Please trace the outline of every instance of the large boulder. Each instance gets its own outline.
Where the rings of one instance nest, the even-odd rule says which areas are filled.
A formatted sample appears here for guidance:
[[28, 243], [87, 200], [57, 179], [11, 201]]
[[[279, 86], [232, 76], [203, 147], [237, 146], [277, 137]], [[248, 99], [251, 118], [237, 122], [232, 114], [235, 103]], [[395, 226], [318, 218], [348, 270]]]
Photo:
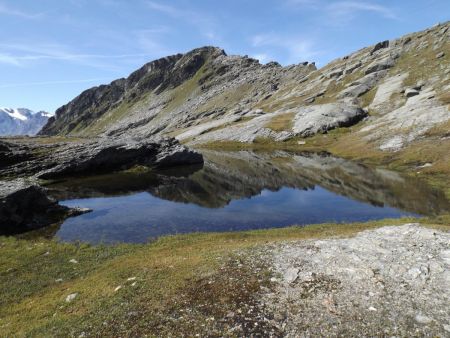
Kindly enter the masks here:
[[295, 134], [303, 137], [307, 137], [319, 133], [323, 133], [335, 128], [342, 127], [347, 127], [357, 123], [367, 116], [367, 112], [357, 106], [347, 104], [347, 103], [340, 102], [304, 107], [302, 107], [295, 116], [293, 130]]
[[379, 71], [377, 72], [368, 74], [357, 80], [349, 84], [349, 86], [341, 92], [338, 96], [339, 99], [351, 98], [355, 98], [359, 97], [363, 95], [376, 86], [379, 80], [383, 78], [386, 74], [386, 71]]
[[98, 173], [104, 173], [128, 169], [138, 165], [154, 167], [167, 167], [185, 164], [195, 164], [203, 162], [203, 158], [200, 153], [190, 150], [180, 144], [174, 139], [148, 140], [136, 140], [130, 139], [110, 140], [105, 138], [84, 144], [77, 144], [66, 147], [61, 151], [54, 154], [55, 159], [58, 164], [54, 167], [38, 175], [39, 178], [46, 179], [50, 179], [68, 176], [88, 175]]

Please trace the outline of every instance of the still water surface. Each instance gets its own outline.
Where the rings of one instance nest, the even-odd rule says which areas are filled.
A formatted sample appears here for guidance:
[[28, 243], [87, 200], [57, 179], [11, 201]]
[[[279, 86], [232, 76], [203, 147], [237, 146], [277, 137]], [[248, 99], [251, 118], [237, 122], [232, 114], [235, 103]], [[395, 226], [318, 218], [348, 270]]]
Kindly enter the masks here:
[[62, 241], [80, 241], [94, 243], [133, 242], [144, 242], [163, 235], [194, 232], [249, 230], [328, 222], [353, 222], [416, 215], [434, 215], [450, 209], [448, 202], [443, 194], [428, 187], [421, 182], [405, 178], [393, 172], [368, 167], [324, 154], [290, 154], [283, 152], [265, 154], [243, 151], [239, 152], [205, 152], [206, 163], [202, 168], [181, 168], [155, 173], [126, 173], [70, 180], [51, 186], [53, 194], [65, 205], [91, 208], [93, 212], [65, 220], [55, 235]]

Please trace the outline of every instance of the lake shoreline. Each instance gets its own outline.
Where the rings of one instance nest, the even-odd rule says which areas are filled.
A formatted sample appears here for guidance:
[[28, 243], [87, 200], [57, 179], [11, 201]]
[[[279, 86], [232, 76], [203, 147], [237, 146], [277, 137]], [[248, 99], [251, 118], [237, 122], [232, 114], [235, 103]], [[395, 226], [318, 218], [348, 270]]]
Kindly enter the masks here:
[[[120, 335], [150, 333], [174, 334], [177, 330], [184, 329], [206, 334], [241, 325], [237, 332], [259, 332], [254, 325], [264, 319], [256, 309], [261, 290], [275, 290], [277, 274], [272, 271], [271, 266], [258, 260], [260, 249], [278, 243], [305, 241], [330, 238], [349, 238], [363, 231], [372, 231], [383, 227], [416, 222], [415, 219], [397, 219], [365, 223], [343, 224], [328, 224], [234, 233], [217, 233], [168, 236], [148, 244], [120, 244], [109, 246], [92, 246], [80, 243], [66, 244], [42, 238], [28, 240], [0, 237], [1, 263], [1, 287], [5, 290], [0, 307], [2, 331], [16, 334], [63, 333], [69, 332], [73, 335], [92, 334]], [[448, 216], [431, 219], [420, 219], [422, 226], [448, 233], [450, 224]], [[280, 317], [272, 316], [277, 325], [272, 322], [260, 322], [263, 328], [279, 332]], [[242, 316], [238, 309], [249, 311], [253, 308], [254, 314]], [[74, 295], [74, 299], [67, 301], [69, 295]]]

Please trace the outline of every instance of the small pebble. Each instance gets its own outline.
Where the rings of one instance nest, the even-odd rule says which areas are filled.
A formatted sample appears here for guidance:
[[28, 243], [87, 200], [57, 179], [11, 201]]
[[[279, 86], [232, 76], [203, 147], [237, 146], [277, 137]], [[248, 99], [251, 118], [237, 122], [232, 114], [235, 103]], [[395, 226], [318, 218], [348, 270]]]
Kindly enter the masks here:
[[66, 302], [70, 302], [74, 300], [78, 295], [78, 293], [72, 293], [74, 294], [69, 294], [66, 298]]
[[427, 324], [431, 322], [433, 320], [429, 317], [421, 314], [417, 314], [415, 317], [416, 321], [419, 323], [423, 324]]

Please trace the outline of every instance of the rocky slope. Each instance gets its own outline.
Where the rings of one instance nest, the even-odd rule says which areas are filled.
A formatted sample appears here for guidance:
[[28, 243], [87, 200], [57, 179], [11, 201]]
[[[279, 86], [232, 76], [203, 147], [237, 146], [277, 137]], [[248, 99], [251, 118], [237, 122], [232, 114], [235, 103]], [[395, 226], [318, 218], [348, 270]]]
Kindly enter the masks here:
[[0, 136], [25, 135], [33, 135], [37, 134], [46, 123], [51, 115], [49, 113], [42, 111], [38, 112], [34, 112], [28, 109], [22, 108], [17, 109], [5, 108], [0, 108]]
[[222, 141], [252, 142], [262, 139], [284, 141], [292, 138], [307, 137], [333, 129], [358, 124], [355, 134], [357, 139], [372, 148], [387, 151], [395, 151], [412, 143], [438, 128], [443, 136], [448, 131], [450, 78], [450, 23], [446, 23], [390, 41], [384, 41], [334, 61], [318, 70], [312, 62], [285, 67], [273, 62], [263, 65], [256, 60], [246, 57], [226, 55], [224, 51], [213, 47], [199, 48], [188, 53], [175, 55], [148, 63], [125, 79], [119, 79], [107, 85], [89, 89], [60, 109], [41, 131], [42, 135], [70, 134], [75, 135], [172, 135], [184, 142], [203, 143]]

